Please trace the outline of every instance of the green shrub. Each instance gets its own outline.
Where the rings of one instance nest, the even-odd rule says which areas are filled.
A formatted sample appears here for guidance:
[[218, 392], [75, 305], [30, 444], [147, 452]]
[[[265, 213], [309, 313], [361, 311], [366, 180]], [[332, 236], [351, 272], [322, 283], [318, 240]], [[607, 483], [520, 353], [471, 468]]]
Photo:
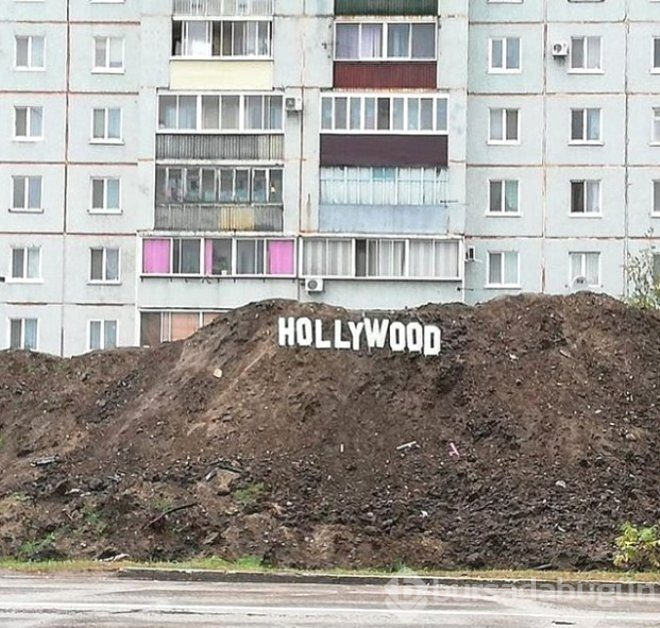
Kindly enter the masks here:
[[657, 525], [646, 527], [639, 527], [627, 521], [621, 528], [621, 534], [616, 539], [617, 552], [614, 558], [614, 565], [618, 568], [641, 570], [656, 569], [660, 568], [660, 530]]

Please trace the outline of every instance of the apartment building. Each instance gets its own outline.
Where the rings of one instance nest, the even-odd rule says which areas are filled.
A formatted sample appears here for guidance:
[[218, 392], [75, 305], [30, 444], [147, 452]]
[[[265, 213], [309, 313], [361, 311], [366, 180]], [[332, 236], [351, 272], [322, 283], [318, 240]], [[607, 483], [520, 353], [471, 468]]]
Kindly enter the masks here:
[[260, 299], [280, 298], [322, 302], [353, 308], [404, 308], [429, 302], [478, 301], [521, 292], [565, 293], [586, 288], [621, 295], [626, 292], [625, 259], [655, 242], [652, 232], [660, 215], [660, 174], [656, 173], [660, 136], [660, 3], [649, 0], [158, 0], [127, 2], [116, 0], [0, 0], [0, 120], [0, 186], [7, 200], [0, 235], [0, 347], [20, 347], [66, 355], [117, 346], [158, 343], [187, 336], [220, 312]]

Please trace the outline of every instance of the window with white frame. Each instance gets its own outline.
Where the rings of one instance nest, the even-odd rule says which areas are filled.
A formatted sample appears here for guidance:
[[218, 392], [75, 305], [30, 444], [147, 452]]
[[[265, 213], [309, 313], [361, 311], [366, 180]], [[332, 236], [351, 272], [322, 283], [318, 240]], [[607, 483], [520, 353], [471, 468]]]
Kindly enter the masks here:
[[122, 72], [124, 69], [124, 37], [118, 37], [100, 36], [102, 37], [94, 37], [94, 58], [93, 71], [98, 72]]
[[652, 71], [656, 72], [660, 71], [660, 37], [653, 37], [653, 60]]
[[97, 213], [115, 213], [121, 211], [120, 194], [120, 179], [116, 177], [93, 177], [91, 180], [91, 211]]
[[571, 287], [576, 287], [579, 285], [585, 285], [589, 287], [596, 287], [600, 286], [600, 253], [596, 252], [569, 252], [570, 264], [570, 273]]
[[92, 141], [101, 142], [120, 142], [122, 139], [122, 115], [121, 108], [111, 107], [109, 108], [94, 108], [92, 114]]
[[103, 247], [99, 248], [90, 248], [90, 282], [97, 283], [119, 283], [120, 279], [120, 250], [117, 248], [110, 248]]
[[570, 63], [571, 70], [583, 72], [600, 72], [602, 69], [602, 38], [599, 36], [580, 36], [571, 38]]
[[571, 196], [570, 213], [580, 215], [590, 214], [597, 215], [601, 213], [601, 184], [600, 180], [575, 180], [571, 182]]
[[16, 106], [14, 109], [14, 138], [22, 140], [38, 140], [43, 139], [43, 107], [39, 106]]
[[491, 108], [489, 118], [489, 143], [518, 143], [520, 138], [520, 117], [518, 109], [502, 108]]
[[653, 188], [653, 199], [652, 214], [656, 215], [660, 215], [660, 180], [655, 180], [652, 182]]
[[41, 279], [41, 251], [40, 247], [16, 247], [11, 249], [11, 279], [14, 280], [32, 281]]
[[38, 346], [38, 320], [34, 318], [9, 319], [9, 333], [10, 337], [9, 344], [10, 349], [17, 350], [36, 351]]
[[163, 166], [156, 169], [156, 203], [208, 203], [247, 204], [283, 204], [283, 171], [281, 167], [266, 168], [232, 167]]
[[601, 140], [601, 126], [602, 118], [600, 108], [581, 108], [581, 109], [571, 109], [571, 142], [580, 143], [599, 143]]
[[45, 67], [45, 39], [43, 36], [28, 35], [24, 36], [15, 36], [15, 68], [21, 70], [43, 70]]
[[210, 95], [180, 95], [164, 94], [159, 96], [159, 104], [158, 127], [161, 132], [191, 131], [202, 132], [283, 132], [283, 99], [281, 95], [242, 94]]
[[320, 173], [320, 203], [328, 205], [422, 205], [435, 206], [447, 203], [447, 170], [438, 168], [394, 168], [372, 167], [322, 167]]
[[310, 276], [360, 278], [423, 279], [433, 279], [456, 280], [460, 278], [459, 265], [459, 243], [455, 240], [443, 240], [427, 238], [412, 239], [362, 238], [349, 239], [343, 238], [308, 238], [303, 240], [303, 260], [302, 275]]
[[378, 97], [370, 95], [335, 94], [322, 97], [322, 128], [323, 132], [360, 133], [368, 132], [387, 133], [446, 133], [448, 125], [448, 98], [427, 96], [427, 97], [400, 95]]
[[492, 251], [488, 253], [488, 286], [495, 287], [517, 287], [519, 284], [519, 255], [517, 251]]
[[172, 38], [172, 54], [176, 57], [223, 58], [272, 58], [272, 23], [270, 19], [255, 20], [243, 20], [173, 21]]
[[102, 350], [113, 349], [117, 347], [117, 327], [118, 325], [116, 320], [90, 320], [88, 327], [88, 348], [90, 351], [97, 350]]
[[652, 143], [656, 144], [660, 144], [660, 107], [653, 107], [652, 132]]
[[487, 213], [497, 215], [512, 215], [520, 213], [519, 184], [519, 180], [489, 180], [489, 204]]
[[41, 211], [42, 207], [42, 177], [38, 175], [29, 176], [25, 175], [12, 176], [12, 200], [11, 209], [14, 211]]
[[521, 68], [521, 42], [519, 37], [498, 37], [489, 39], [489, 71], [492, 73], [515, 72], [519, 72]]
[[436, 60], [436, 22], [407, 22], [337, 22], [335, 28], [335, 60]]

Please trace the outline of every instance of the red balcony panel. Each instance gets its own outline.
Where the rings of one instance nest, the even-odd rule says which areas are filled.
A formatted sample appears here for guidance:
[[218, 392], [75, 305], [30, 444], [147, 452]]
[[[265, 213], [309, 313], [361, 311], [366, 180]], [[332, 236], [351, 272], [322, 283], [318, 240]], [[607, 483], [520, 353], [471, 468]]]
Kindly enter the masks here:
[[394, 62], [390, 61], [386, 62], [353, 61], [347, 62], [334, 62], [334, 88], [365, 88], [370, 89], [393, 88], [416, 88], [437, 89], [437, 63], [433, 61], [416, 62], [408, 61]]
[[389, 135], [323, 134], [321, 137], [320, 166], [401, 167], [448, 167], [448, 137], [444, 135]]

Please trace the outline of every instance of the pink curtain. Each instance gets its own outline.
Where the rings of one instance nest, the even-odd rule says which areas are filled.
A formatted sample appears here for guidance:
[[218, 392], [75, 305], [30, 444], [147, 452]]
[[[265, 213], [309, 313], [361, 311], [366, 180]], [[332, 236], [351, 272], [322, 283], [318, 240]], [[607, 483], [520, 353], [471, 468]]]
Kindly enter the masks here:
[[143, 242], [143, 272], [146, 274], [170, 274], [170, 239], [150, 239]]
[[268, 243], [268, 271], [270, 275], [290, 275], [294, 274], [294, 242], [285, 240], [270, 240]]
[[213, 263], [213, 240], [205, 240], [205, 258], [204, 267], [206, 275], [212, 275]]

